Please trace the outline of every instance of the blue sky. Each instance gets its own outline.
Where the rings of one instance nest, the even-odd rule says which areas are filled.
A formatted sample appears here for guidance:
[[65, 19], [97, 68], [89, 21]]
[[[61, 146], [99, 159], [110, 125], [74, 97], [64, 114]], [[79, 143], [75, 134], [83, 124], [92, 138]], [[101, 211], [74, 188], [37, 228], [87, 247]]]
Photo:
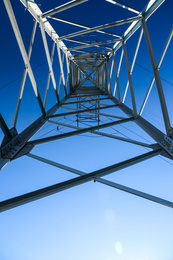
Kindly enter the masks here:
[[[102, 260], [173, 260], [173, 251], [172, 247], [173, 231], [172, 219], [173, 215], [172, 209], [117, 190], [96, 182], [90, 182], [66, 191], [5, 212], [0, 214], [0, 260], [48, 260], [66, 259], [77, 260], [81, 259]], [[67, 138], [35, 147], [33, 153], [88, 173], [147, 152], [145, 148], [102, 137], [85, 134], [86, 135]], [[72, 173], [41, 163], [26, 156], [10, 162], [0, 173], [0, 201], [57, 183], [75, 177]], [[3, 3], [0, 2], [0, 14], [2, 26], [0, 48], [1, 79], [0, 88], [0, 110], [9, 128], [11, 127], [19, 89], [24, 66], [22, 58]], [[159, 156], [107, 176], [105, 179], [172, 201], [173, 161]], [[60, 13], [58, 17], [70, 20], [90, 26], [94, 26], [133, 16], [134, 15], [105, 1], [91, 0], [79, 6]], [[173, 24], [172, 12], [173, 4], [172, 0], [166, 0], [158, 10], [149, 19], [147, 23], [157, 62], [158, 61], [169, 33]], [[152, 69], [147, 51], [146, 41], [143, 37], [132, 76], [135, 92], [138, 112], [152, 77]], [[31, 62], [41, 96], [44, 96], [48, 67], [39, 28], [37, 28]], [[40, 111], [28, 78], [27, 79], [17, 127], [19, 132], [23, 129], [40, 115]], [[172, 40], [160, 70], [160, 74], [170, 117], [171, 122], [173, 122], [172, 94], [173, 77], [172, 73], [173, 63], [173, 40]], [[164, 126], [157, 94], [156, 85], [154, 86], [142, 116], [165, 133]], [[27, 50], [34, 20], [20, 2], [16, 1], [12, 3], [25, 45]], [[110, 130], [111, 133], [121, 132], [131, 138], [143, 141], [154, 142], [145, 133], [130, 123]], [[140, 30], [128, 41], [127, 46], [128, 58], [131, 65]], [[72, 27], [49, 20], [60, 36], [78, 30]], [[122, 0], [122, 2], [141, 11], [148, 1]], [[56, 6], [58, 1], [36, 1], [36, 3], [41, 4], [40, 9], [44, 12]], [[48, 134], [57, 134], [55, 126], [49, 125], [37, 134], [37, 138]], [[127, 78], [125, 71], [125, 64], [123, 59], [120, 81], [123, 93]], [[47, 109], [55, 99], [51, 82]], [[54, 66], [57, 70], [56, 80], [59, 76], [59, 66], [57, 57], [55, 57]], [[131, 100], [128, 92], [125, 103], [131, 107]], [[115, 60], [119, 62], [121, 50], [119, 50]], [[110, 28], [109, 31], [116, 33], [115, 28]], [[52, 42], [48, 40], [50, 50]], [[119, 116], [123, 113], [115, 110]], [[67, 2], [62, 0], [57, 5]], [[119, 33], [124, 27], [117, 29]], [[62, 132], [69, 130], [61, 128]], [[114, 110], [109, 111], [113, 114]], [[2, 140], [2, 131], [0, 136]]]

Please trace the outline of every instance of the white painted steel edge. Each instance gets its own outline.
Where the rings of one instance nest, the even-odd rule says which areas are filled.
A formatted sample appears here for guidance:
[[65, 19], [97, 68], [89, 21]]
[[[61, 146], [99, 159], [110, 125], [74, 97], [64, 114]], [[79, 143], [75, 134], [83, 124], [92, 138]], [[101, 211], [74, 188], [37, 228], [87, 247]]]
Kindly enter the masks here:
[[[141, 13], [143, 18], [144, 17], [146, 21], [157, 9], [165, 0], [150, 0], [146, 6], [144, 8]], [[141, 25], [141, 20], [139, 20], [132, 22], [132, 23], [124, 33], [122, 36], [125, 42], [126, 41], [132, 36]], [[114, 44], [113, 48], [115, 52], [122, 46], [122, 42], [119, 42]], [[112, 55], [112, 52], [111, 52], [107, 54], [110, 56]]]
[[20, 1], [26, 8], [37, 21], [40, 22], [40, 19], [42, 19], [42, 20], [44, 27], [45, 30], [52, 39], [53, 41], [58, 42], [59, 42], [59, 46], [62, 50], [63, 52], [67, 53], [68, 57], [72, 56], [70, 52], [68, 50], [66, 46], [63, 41], [58, 41], [59, 37], [59, 36], [51, 25], [46, 18], [42, 18], [41, 17], [43, 13], [42, 12], [36, 3], [32, 0], [32, 2], [27, 0], [20, 0]]

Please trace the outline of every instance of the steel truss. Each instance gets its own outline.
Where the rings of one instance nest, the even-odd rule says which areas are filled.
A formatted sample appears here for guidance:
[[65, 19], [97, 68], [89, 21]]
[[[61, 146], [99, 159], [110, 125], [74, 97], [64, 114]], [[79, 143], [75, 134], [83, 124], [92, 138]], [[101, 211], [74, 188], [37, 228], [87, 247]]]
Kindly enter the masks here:
[[[79, 175], [78, 177], [35, 191], [4, 201], [0, 202], [0, 212], [4, 211], [73, 187], [93, 180], [169, 207], [173, 207], [173, 203], [171, 202], [104, 179], [102, 177], [158, 155], [173, 159], [173, 134], [159, 73], [159, 70], [173, 35], [173, 26], [168, 37], [159, 61], [157, 65], [146, 22], [149, 18], [165, 0], [150, 0], [143, 10], [139, 11], [135, 9], [112, 0], [108, 1], [135, 13], [136, 16], [128, 18], [108, 24], [92, 27], [80, 24], [64, 19], [57, 18], [56, 14], [80, 4], [84, 4], [87, 0], [80, 0], [72, 1], [43, 13], [34, 1], [19, 0], [33, 17], [34, 21], [28, 52], [26, 51], [23, 40], [10, 0], [3, 0], [25, 65], [13, 121], [11, 130], [7, 125], [3, 117], [3, 112], [0, 116], [0, 126], [4, 135], [1, 145], [0, 166], [1, 169], [10, 161], [25, 155], [29, 157]], [[88, 132], [95, 135], [103, 136], [146, 147], [151, 150], [141, 155], [107, 167], [88, 173], [60, 164], [30, 153], [33, 148], [37, 145], [81, 134]], [[132, 75], [142, 38], [144, 36], [146, 41], [153, 71], [153, 76], [147, 92], [140, 109], [137, 109], [136, 98], [133, 84]], [[45, 90], [44, 99], [42, 99], [36, 81], [30, 61], [37, 26], [39, 25], [46, 56], [48, 67], [47, 81]], [[18, 116], [25, 86], [27, 74], [28, 75], [38, 103], [41, 113], [40, 117], [19, 133], [17, 129]], [[150, 94], [154, 81], [156, 82], [157, 90], [163, 117], [166, 134], [153, 125], [142, 117], [142, 114]], [[116, 135], [110, 133], [108, 128], [122, 124], [129, 124], [129, 122], [137, 125], [153, 139], [153, 143], [150, 144]], [[61, 126], [74, 129], [73, 131], [41, 138], [32, 139], [36, 134], [46, 123], [57, 125], [57, 129]], [[51, 19], [78, 27], [85, 29], [67, 35], [59, 36], [51, 25]], [[130, 66], [127, 50], [128, 41], [137, 30], [141, 30], [139, 36], [132, 63]], [[126, 87], [122, 95], [121, 85], [119, 79], [123, 58], [125, 62], [127, 76], [128, 78]], [[52, 83], [56, 100], [49, 109], [46, 109], [50, 83]], [[105, 29], [123, 25], [131, 24], [122, 35], [106, 31]], [[110, 38], [100, 41], [89, 42], [87, 39], [92, 32], [103, 35]], [[59, 65], [59, 81], [57, 84], [56, 73], [57, 73], [53, 63], [55, 56], [58, 57]], [[127, 106], [125, 102], [129, 87], [131, 101], [131, 105]], [[58, 118], [63, 119], [70, 118], [72, 115], [74, 120], [67, 123], [63, 121], [57, 121]], [[67, 47], [63, 41], [74, 43], [75, 47]], [[121, 51], [119, 62], [117, 65], [117, 54], [120, 49]], [[52, 40], [52, 52], [49, 51], [49, 40]], [[107, 122], [103, 123], [101, 118], [106, 118]], [[118, 109], [123, 113], [124, 117], [118, 113]], [[100, 129], [107, 129], [102, 133]], [[81, 37], [86, 34], [88, 37]]]

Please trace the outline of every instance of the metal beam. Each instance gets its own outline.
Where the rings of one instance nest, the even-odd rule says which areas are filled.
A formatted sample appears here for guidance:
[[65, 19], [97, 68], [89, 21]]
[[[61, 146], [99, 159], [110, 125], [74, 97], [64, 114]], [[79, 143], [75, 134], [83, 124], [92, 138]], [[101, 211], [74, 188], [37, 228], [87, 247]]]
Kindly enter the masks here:
[[[12, 127], [15, 127], [17, 122], [17, 119], [18, 115], [21, 102], [23, 94], [25, 84], [27, 73], [27, 68], [25, 65], [24, 72], [22, 78], [22, 80], [19, 92], [17, 103], [14, 116]], [[30, 60], [32, 49], [34, 41], [37, 24], [37, 22], [35, 19], [32, 32], [31, 37], [30, 43], [28, 51], [28, 59]]]
[[[125, 119], [125, 117], [116, 116], [114, 115], [108, 114], [97, 112], [88, 112], [90, 113], [99, 114], [101, 116], [114, 118], [121, 119]], [[99, 105], [100, 105], [100, 104], [99, 103]], [[100, 111], [100, 108], [99, 109]]]
[[93, 132], [92, 130], [93, 133], [103, 136], [118, 140], [126, 142], [137, 145], [145, 147], [152, 148], [152, 145], [141, 142], [131, 139], [125, 138], [118, 136], [117, 136], [110, 134], [104, 133], [99, 131], [95, 131]]
[[10, 131], [3, 118], [1, 114], [0, 115], [0, 127], [3, 132], [5, 136], [5, 137], [10, 138], [12, 138], [12, 135]]
[[106, 67], [109, 80], [108, 89], [108, 93], [109, 91], [111, 98], [112, 96], [112, 91], [111, 78], [111, 74], [109, 66], [109, 59], [107, 59], [107, 66]]
[[[47, 98], [47, 97], [49, 86], [51, 73], [49, 69], [47, 80], [45, 93], [43, 106], [44, 106], [45, 109]], [[53, 59], [55, 47], [55, 42], [53, 42], [51, 56], [50, 60], [51, 58], [51, 63], [53, 63]], [[59, 101], [59, 94], [58, 96], [58, 103]]]
[[[141, 13], [145, 20], [147, 20], [156, 10], [165, 0], [150, 0], [144, 8]], [[141, 25], [141, 19], [138, 21], [134, 21], [128, 28], [124, 33], [122, 36], [125, 42], [134, 34]], [[114, 47], [113, 45], [113, 49], [115, 52], [122, 46], [122, 42], [118, 42], [120, 43], [115, 43]], [[111, 52], [107, 55], [111, 56], [112, 54], [112, 52]]]
[[57, 88], [54, 74], [52, 64], [52, 62], [53, 56], [52, 59], [51, 59], [50, 55], [47, 41], [45, 32], [42, 20], [40, 20], [40, 28], [43, 41], [44, 46], [47, 59], [49, 70], [49, 71], [52, 81], [55, 93], [57, 101], [58, 103], [59, 101], [59, 96], [57, 92]]
[[[49, 18], [65, 23], [75, 26], [86, 29], [90, 29], [93, 28], [85, 25], [84, 25], [74, 22], [64, 19], [56, 17], [57, 16], [49, 16]], [[108, 31], [98, 30], [97, 32], [104, 34], [105, 34], [117, 37], [121, 37], [120, 35], [109, 32]]]
[[[130, 72], [130, 74], [132, 74], [134, 66], [138, 52], [140, 45], [143, 33], [143, 29], [141, 29], [141, 30], [137, 44], [137, 45], [134, 56], [131, 67]], [[128, 79], [126, 86], [123, 98], [122, 103], [124, 103], [126, 96], [129, 84], [129, 80]]]
[[[118, 100], [120, 105], [121, 101], [120, 92], [119, 82], [117, 69], [115, 57], [114, 52], [112, 53], [113, 57], [113, 60], [115, 73], [116, 81], [116, 86], [115, 87], [117, 86]], [[115, 96], [115, 94], [116, 88], [114, 88], [114, 91], [113, 96]]]
[[160, 154], [162, 149], [159, 149], [152, 151], [136, 157], [130, 159], [110, 166], [104, 168], [84, 175], [79, 177], [74, 178], [60, 183], [43, 188], [38, 190], [21, 195], [4, 201], [0, 202], [0, 212], [3, 212], [10, 209], [23, 205], [27, 203], [32, 202], [37, 200], [57, 193], [88, 182], [99, 177], [102, 177], [126, 168], [133, 165], [153, 157], [158, 155]]
[[95, 101], [106, 100], [110, 100], [110, 98], [108, 97], [106, 98], [102, 98], [87, 100], [77, 100], [73, 102], [61, 103], [61, 105], [70, 105], [80, 103], [86, 103]]
[[[163, 141], [164, 139], [165, 134], [158, 129], [153, 125], [146, 120], [140, 116], [138, 114], [138, 116], [134, 121], [137, 125], [141, 127], [144, 131], [158, 143]], [[131, 117], [132, 115], [133, 117], [133, 111], [128, 107], [124, 104], [122, 102], [119, 106], [120, 109], [126, 114]], [[112, 101], [114, 104], [118, 104], [118, 100], [114, 97], [113, 96]], [[171, 159], [172, 159], [169, 155], [168, 157]]]
[[[123, 48], [122, 49], [120, 59], [117, 73], [117, 77], [119, 78], [119, 75], [121, 67], [123, 57], [124, 53]], [[114, 97], [115, 95], [117, 84], [117, 80], [115, 83], [113, 95]], [[113, 50], [114, 55], [115, 57], [115, 54]]]
[[[62, 78], [62, 73], [60, 73], [59, 80], [58, 91], [58, 95], [60, 95], [60, 91]], [[62, 65], [64, 61], [64, 55], [65, 55], [63, 51], [63, 55], [61, 61], [62, 61]], [[61, 56], [61, 51], [60, 54]]]
[[27, 54], [25, 48], [21, 35], [19, 29], [14, 13], [11, 5], [10, 0], [3, 0], [9, 17], [14, 33], [21, 53], [26, 67], [27, 67], [29, 77], [37, 99], [39, 105], [43, 115], [45, 115], [45, 113], [42, 101], [38, 90], [37, 86], [32, 69], [30, 65], [29, 59]]
[[60, 37], [59, 36], [59, 40], [67, 39], [70, 38], [85, 34], [104, 29], [116, 26], [119, 26], [124, 24], [133, 22], [140, 19], [139, 17], [134, 17], [126, 19], [119, 21], [118, 21], [111, 23], [107, 24], [94, 27], [90, 29], [88, 29], [74, 33], [70, 34]]
[[56, 13], [58, 13], [73, 7], [89, 0], [73, 0], [69, 2], [57, 7], [42, 14], [42, 18], [44, 18], [52, 15]]
[[61, 75], [63, 82], [64, 89], [65, 93], [66, 96], [67, 94], [66, 85], [65, 80], [63, 67], [63, 63], [61, 57], [61, 53], [58, 41], [57, 43], [56, 46], [57, 44], [57, 49], [59, 60], [60, 67]]
[[81, 110], [75, 110], [74, 112], [62, 113], [53, 115], [49, 115], [48, 118], [53, 118], [60, 117], [69, 116], [75, 114], [90, 112], [92, 111], [99, 110], [116, 107], [116, 105], [108, 105], [110, 106], [102, 107], [98, 108], [98, 107], [91, 109], [90, 108]]
[[[173, 208], [173, 202], [168, 201], [163, 199], [146, 193], [130, 188], [126, 186], [115, 183], [104, 179], [102, 179], [100, 177], [99, 182], [107, 185], [114, 188], [118, 189], [122, 191], [127, 192], [136, 196], [149, 200], [154, 202], [168, 207]], [[96, 181], [98, 181], [97, 178]]]
[[142, 23], [142, 24], [146, 41], [149, 53], [152, 66], [155, 79], [158, 92], [160, 103], [162, 111], [164, 121], [166, 130], [168, 136], [173, 136], [173, 134], [170, 122], [169, 116], [165, 99], [164, 95], [160, 78], [158, 69], [157, 68], [156, 60], [155, 57], [151, 42], [147, 27], [145, 20], [143, 18]]
[[71, 167], [67, 166], [64, 165], [56, 162], [54, 162], [51, 160], [46, 159], [42, 157], [29, 153], [30, 154], [27, 154], [28, 157], [38, 160], [53, 166], [57, 167], [66, 171], [68, 171], [79, 175], [83, 175], [86, 174], [81, 171], [75, 169]]
[[110, 40], [102, 42], [96, 42], [88, 44], [87, 42], [87, 45], [86, 43], [82, 43], [82, 44], [86, 44], [81, 46], [73, 47], [75, 48], [71, 48], [67, 49], [70, 51], [73, 50], [77, 50], [85, 48], [89, 48], [94, 46], [96, 47], [101, 46], [103, 48], [103, 47], [111, 49], [113, 49], [107, 46], [102, 46], [101, 45], [113, 43], [121, 40], [119, 39], [113, 39], [115, 40]]
[[126, 47], [124, 42], [123, 40], [123, 44], [122, 42], [123, 46], [124, 55], [126, 66], [127, 72], [129, 84], [130, 85], [130, 89], [132, 104], [133, 108], [134, 116], [137, 117], [137, 112], [135, 98], [134, 93], [132, 80], [130, 71], [128, 59], [127, 54]]
[[87, 132], [91, 132], [91, 131], [100, 129], [116, 125], [128, 122], [134, 120], [134, 117], [130, 117], [130, 118], [120, 120], [111, 122], [109, 123], [104, 124], [82, 129], [77, 131], [74, 131], [62, 134], [57, 135], [39, 139], [28, 142], [25, 147], [32, 145], [36, 145], [41, 144], [52, 141], [58, 140], [60, 139], [69, 137], [82, 134]]
[[[31, 138], [37, 133], [39, 129], [41, 129], [48, 120], [43, 115], [36, 120], [24, 130], [19, 134], [15, 135], [12, 139], [10, 139], [8, 143], [1, 145], [0, 165], [0, 169], [2, 169], [8, 161], [21, 156], [22, 156], [26, 154], [33, 149], [33, 146], [31, 145], [27, 146], [27, 151], [26, 149], [22, 149], [24, 148], [27, 141]], [[53, 106], [47, 111], [47, 115], [52, 114], [58, 111], [59, 108], [60, 110], [61, 105], [57, 104], [56, 104]], [[68, 95], [67, 97], [63, 98], [62, 102], [64, 102], [68, 99]]]
[[[43, 13], [42, 12], [38, 6], [35, 2], [34, 0], [30, 1], [26, 0], [21, 0], [19, 1], [23, 4], [27, 11], [31, 12], [30, 13], [37, 22], [39, 22], [41, 17]], [[51, 39], [55, 42], [57, 42], [57, 40], [59, 37], [59, 36], [51, 25], [46, 18], [42, 18], [43, 20], [43, 25], [45, 30]], [[67, 53], [68, 57], [70, 57], [72, 56], [70, 52], [68, 51], [66, 46], [63, 41], [59, 41], [59, 43], [60, 47], [63, 52]]]
[[126, 5], [114, 0], [106, 0], [106, 1], [116, 5], [122, 8], [137, 14], [139, 15], [140, 14], [140, 10], [139, 12], [138, 10], [131, 7], [127, 5]]
[[[112, 135], [114, 134], [109, 134], [98, 131], [91, 131], [91, 133], [92, 133], [103, 136], [118, 140], [130, 143], [141, 146], [153, 149], [153, 145], [148, 144], [141, 142], [131, 139], [125, 138], [118, 136]], [[47, 121], [50, 122], [50, 123], [62, 126], [71, 128], [79, 130], [82, 129], [82, 128], [74, 126], [75, 125], [68, 124], [57, 122], [50, 120]]]
[[[173, 35], [173, 25], [172, 27], [167, 40], [162, 53], [160, 59], [158, 63], [157, 69], [159, 70], [165, 55], [171, 40]], [[147, 101], [153, 85], [155, 81], [155, 77], [153, 75], [153, 77], [150, 84], [146, 95], [140, 110], [139, 115], [141, 115], [143, 111]]]
[[[154, 202], [166, 206], [173, 208], [173, 203], [171, 202], [160, 198], [143, 192], [130, 188], [126, 186], [115, 183], [102, 178], [98, 178], [98, 177], [94, 179], [95, 181], [106, 185], [117, 189], [131, 194]], [[64, 170], [74, 173], [81, 176], [86, 175], [86, 173], [65, 165], [52, 161], [36, 155], [32, 154], [28, 154], [27, 156], [29, 157], [37, 160], [48, 164]]]

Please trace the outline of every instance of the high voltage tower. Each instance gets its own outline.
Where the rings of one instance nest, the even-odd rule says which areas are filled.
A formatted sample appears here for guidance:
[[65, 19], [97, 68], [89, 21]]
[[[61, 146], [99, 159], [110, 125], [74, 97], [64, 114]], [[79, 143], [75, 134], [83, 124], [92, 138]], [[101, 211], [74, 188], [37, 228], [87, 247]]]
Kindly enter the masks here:
[[[163, 3], [165, 0], [150, 0], [140, 11], [114, 0], [105, 0], [115, 9], [115, 13], [126, 10], [129, 16], [113, 22], [93, 27], [58, 17], [58, 15], [69, 9], [72, 13], [75, 8], [79, 8], [78, 15], [82, 15], [79, 11], [86, 4], [87, 0], [72, 0], [50, 10], [43, 12], [41, 7], [33, 0], [19, 0], [25, 9], [27, 18], [32, 17], [30, 21], [33, 25], [32, 33], [27, 29], [22, 32], [18, 19], [10, 0], [3, 0], [5, 8], [9, 18], [24, 64], [24, 69], [17, 101], [11, 129], [8, 125], [2, 111], [0, 117], [0, 125], [3, 135], [1, 144], [0, 165], [1, 170], [8, 163], [21, 157], [26, 156], [53, 166], [78, 175], [74, 178], [0, 202], [0, 211], [2, 212], [45, 197], [91, 181], [98, 182], [164, 205], [173, 208], [173, 203], [163, 199], [107, 180], [103, 177], [159, 155], [173, 160], [173, 134], [159, 71], [173, 34], [173, 27], [166, 41], [158, 62], [156, 62], [155, 52], [150, 39], [147, 21]], [[49, 142], [61, 149], [57, 140], [88, 133], [89, 137], [96, 136], [117, 140], [148, 148], [145, 153], [114, 164], [88, 173], [39, 156], [34, 153], [34, 149], [43, 143], [40, 149], [44, 149], [44, 144]], [[136, 62], [142, 41], [145, 41], [146, 47], [152, 68], [151, 82], [145, 90], [145, 94], [139, 92], [139, 88], [134, 87], [133, 69], [137, 66]], [[154, 83], [157, 91], [165, 129], [159, 129], [144, 118], [143, 113], [153, 87]], [[39, 116], [32, 122], [21, 130], [22, 126], [27, 120], [25, 114], [22, 119], [20, 115], [26, 86], [33, 89], [38, 104]], [[44, 49], [47, 65], [46, 81], [43, 81], [45, 77], [45, 71], [41, 83], [37, 83], [32, 63], [32, 59], [37, 55], [35, 49], [41, 48], [41, 44]], [[152, 143], [143, 142], [137, 138], [129, 138], [119, 132], [119, 126], [125, 126], [137, 133], [139, 128], [152, 139]], [[128, 43], [132, 44], [132, 39], [134, 48], [133, 59], [129, 59]], [[58, 32], [61, 28], [61, 24], [68, 26], [68, 33], [61, 31], [60, 36]], [[24, 43], [30, 32], [31, 36], [28, 51]], [[47, 126], [54, 125], [57, 133], [49, 132]], [[138, 109], [138, 96], [144, 100]], [[121, 83], [121, 74], [127, 81], [125, 85]], [[124, 153], [121, 149], [116, 146], [116, 151]], [[30, 102], [29, 97], [24, 103]], [[37, 37], [37, 43], [33, 42]], [[129, 101], [126, 103], [127, 95]], [[61, 132], [62, 127], [65, 132]], [[121, 146], [120, 141], [117, 146]], [[144, 77], [141, 82], [145, 81]], [[107, 156], [109, 157], [109, 150]]]

